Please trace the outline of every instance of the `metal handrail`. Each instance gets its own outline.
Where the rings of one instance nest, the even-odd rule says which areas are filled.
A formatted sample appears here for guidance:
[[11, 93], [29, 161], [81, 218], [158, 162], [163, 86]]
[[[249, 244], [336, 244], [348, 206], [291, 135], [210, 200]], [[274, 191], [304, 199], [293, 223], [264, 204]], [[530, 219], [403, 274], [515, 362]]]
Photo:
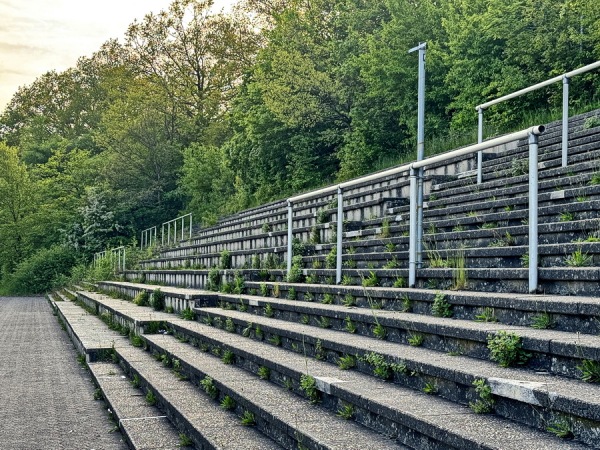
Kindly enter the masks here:
[[423, 225], [417, 223], [417, 201], [418, 189], [417, 185], [418, 169], [453, 158], [470, 154], [525, 138], [529, 138], [529, 267], [529, 292], [533, 294], [537, 290], [538, 274], [537, 266], [538, 254], [538, 143], [538, 136], [545, 131], [545, 126], [539, 125], [517, 132], [506, 135], [444, 154], [434, 156], [411, 164], [410, 181], [409, 254], [409, 287], [415, 287], [417, 265], [420, 260], [418, 253], [423, 245], [417, 241], [419, 234], [418, 227]]
[[153, 226], [144, 230], [141, 232], [140, 241], [140, 249], [151, 246], [153, 241], [154, 241], [155, 244], [157, 240], [157, 226]]
[[[478, 113], [478, 142], [483, 142], [483, 111], [489, 107], [511, 99], [515, 98], [561, 81], [563, 82], [562, 122], [562, 167], [567, 167], [568, 151], [568, 127], [569, 109], [568, 105], [569, 93], [569, 81], [572, 77], [600, 68], [600, 61], [595, 62], [574, 70], [533, 85], [476, 106], [475, 109]], [[477, 179], [478, 184], [482, 183], [482, 165], [483, 157], [481, 152], [478, 152]]]
[[171, 244], [170, 243], [171, 235], [171, 224], [174, 224], [174, 242], [176, 242], [177, 236], [177, 224], [180, 219], [181, 221], [181, 239], [184, 239], [185, 218], [189, 217], [189, 238], [191, 241], [192, 235], [192, 213], [188, 213], [166, 222], [162, 223], [161, 228], [161, 245], [165, 245], [165, 224], [167, 227], [167, 245]]
[[100, 252], [95, 252], [93, 262], [94, 266], [97, 266], [98, 262], [106, 257], [109, 253], [112, 255], [117, 255], [116, 267], [117, 271], [124, 271], [126, 268], [126, 246], [120, 246], [115, 248], [114, 248]]

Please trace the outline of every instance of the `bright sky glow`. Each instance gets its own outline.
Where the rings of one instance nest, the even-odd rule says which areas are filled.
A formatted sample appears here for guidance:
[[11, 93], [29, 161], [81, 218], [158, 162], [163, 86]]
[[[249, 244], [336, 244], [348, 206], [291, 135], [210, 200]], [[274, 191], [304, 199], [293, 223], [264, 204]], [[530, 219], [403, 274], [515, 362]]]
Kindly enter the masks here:
[[[135, 19], [142, 20], [145, 14], [167, 9], [171, 0], [103, 0], [102, 2], [89, 0], [0, 0], [0, 113], [20, 86], [31, 84], [37, 77], [51, 70], [62, 71], [74, 66], [80, 56], [89, 56], [100, 48], [103, 43], [112, 38], [121, 40], [127, 28]], [[215, 9], [227, 8], [237, 0], [215, 0]]]

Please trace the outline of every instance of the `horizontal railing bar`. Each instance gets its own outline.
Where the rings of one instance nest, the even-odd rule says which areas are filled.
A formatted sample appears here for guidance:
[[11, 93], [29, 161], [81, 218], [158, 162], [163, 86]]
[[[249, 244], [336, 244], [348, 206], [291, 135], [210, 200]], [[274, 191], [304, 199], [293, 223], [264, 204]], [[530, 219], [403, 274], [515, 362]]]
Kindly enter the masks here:
[[600, 61], [596, 61], [596, 62], [582, 67], [566, 73], [517, 91], [479, 105], [474, 108], [477, 110], [482, 109], [486, 109], [491, 106], [513, 98], [515, 98], [525, 94], [542, 88], [560, 81], [564, 78], [571, 78], [577, 75], [588, 72], [600, 67]]
[[529, 134], [540, 135], [546, 129], [541, 124], [540, 126], [536, 126], [520, 131], [502, 136], [476, 144], [449, 152], [434, 156], [411, 164], [409, 168], [416, 169], [447, 160], [452, 158], [482, 151], [496, 146], [501, 145], [528, 137]]

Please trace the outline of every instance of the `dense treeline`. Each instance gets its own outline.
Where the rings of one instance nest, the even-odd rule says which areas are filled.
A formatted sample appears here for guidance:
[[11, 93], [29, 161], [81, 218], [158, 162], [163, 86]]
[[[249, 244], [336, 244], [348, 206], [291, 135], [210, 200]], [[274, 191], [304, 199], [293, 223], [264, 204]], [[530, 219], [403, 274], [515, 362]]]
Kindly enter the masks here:
[[[50, 285], [78, 261], [88, 261], [94, 252], [129, 241], [141, 230], [189, 211], [206, 224], [225, 214], [317, 186], [367, 173], [414, 151], [416, 130], [416, 56], [406, 52], [420, 41], [427, 41], [427, 134], [454, 135], [475, 129], [475, 105], [594, 61], [600, 57], [600, 11], [595, 0], [246, 0], [229, 15], [211, 12], [211, 0], [174, 0], [168, 10], [131, 24], [123, 41], [109, 40], [92, 57], [82, 57], [74, 68], [61, 73], [49, 72], [17, 91], [0, 118], [0, 273], [5, 290], [41, 290]], [[504, 128], [522, 121], [524, 112], [550, 109], [560, 104], [560, 85], [491, 109], [485, 118], [488, 124]], [[572, 80], [572, 105], [597, 101], [598, 73], [591, 73]], [[24, 286], [23, 280], [37, 271], [45, 272], [38, 284]]]

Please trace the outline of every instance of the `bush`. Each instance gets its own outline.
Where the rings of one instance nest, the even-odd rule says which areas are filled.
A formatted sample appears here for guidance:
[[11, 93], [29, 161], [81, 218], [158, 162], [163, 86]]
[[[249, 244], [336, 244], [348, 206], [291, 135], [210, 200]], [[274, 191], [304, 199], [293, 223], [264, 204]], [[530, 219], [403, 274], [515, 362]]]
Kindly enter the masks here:
[[164, 310], [165, 306], [165, 294], [159, 289], [157, 289], [153, 291], [151, 302], [152, 306], [156, 311], [160, 311]]
[[75, 254], [72, 250], [61, 246], [54, 246], [48, 249], [42, 249], [18, 264], [14, 272], [5, 280], [4, 287], [7, 292], [17, 294], [34, 294], [47, 292], [66, 283], [72, 269], [76, 262]]

